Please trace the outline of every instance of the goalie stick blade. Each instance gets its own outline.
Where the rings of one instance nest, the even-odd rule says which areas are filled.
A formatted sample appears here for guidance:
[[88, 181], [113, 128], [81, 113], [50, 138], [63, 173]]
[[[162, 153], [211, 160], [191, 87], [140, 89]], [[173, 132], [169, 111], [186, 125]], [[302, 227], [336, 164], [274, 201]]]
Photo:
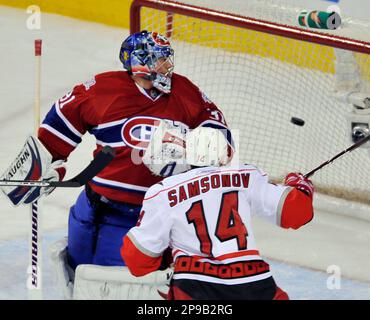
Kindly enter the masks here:
[[18, 180], [0, 180], [0, 186], [19, 186], [42, 187], [80, 187], [84, 185], [88, 182], [107, 166], [113, 159], [115, 155], [114, 149], [106, 145], [95, 157], [85, 169], [72, 179], [64, 181], [52, 181]]

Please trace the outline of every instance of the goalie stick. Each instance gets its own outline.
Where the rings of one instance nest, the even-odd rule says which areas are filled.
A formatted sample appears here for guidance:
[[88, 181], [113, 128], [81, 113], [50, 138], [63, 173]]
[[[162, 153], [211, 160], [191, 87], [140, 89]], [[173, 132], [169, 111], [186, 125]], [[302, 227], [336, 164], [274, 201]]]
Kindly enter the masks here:
[[370, 140], [370, 135], [368, 135], [355, 143], [346, 149], [337, 154], [333, 157], [320, 165], [304, 175], [307, 178], [311, 176], [317, 171], [324, 167], [343, 155], [348, 152], [350, 152], [356, 149]]
[[80, 187], [84, 185], [88, 182], [110, 163], [113, 159], [115, 155], [114, 149], [106, 145], [95, 157], [86, 168], [77, 175], [71, 179], [64, 181], [51, 181], [43, 180], [39, 181], [35, 180], [0, 180], [0, 186], [17, 186], [40, 187]]
[[[41, 268], [42, 260], [42, 235], [41, 228], [42, 230], [41, 208], [42, 206], [40, 201], [33, 201], [30, 206], [30, 219], [29, 240], [29, 262], [27, 270], [29, 276], [27, 280], [27, 285], [28, 299], [32, 300], [37, 299], [43, 299], [42, 282], [42, 266]], [[34, 132], [36, 135], [40, 124], [40, 112], [41, 90], [41, 67], [42, 45], [42, 39], [38, 39], [34, 41], [36, 69], [35, 76], [36, 76], [35, 83], [35, 92], [34, 115]]]

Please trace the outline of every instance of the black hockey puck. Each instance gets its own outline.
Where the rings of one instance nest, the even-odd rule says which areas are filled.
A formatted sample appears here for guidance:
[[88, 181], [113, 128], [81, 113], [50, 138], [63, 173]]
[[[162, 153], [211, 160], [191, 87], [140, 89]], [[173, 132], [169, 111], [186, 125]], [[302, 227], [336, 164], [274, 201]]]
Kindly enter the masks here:
[[291, 120], [292, 123], [299, 126], [304, 126], [305, 122], [304, 120], [296, 117], [292, 117]]

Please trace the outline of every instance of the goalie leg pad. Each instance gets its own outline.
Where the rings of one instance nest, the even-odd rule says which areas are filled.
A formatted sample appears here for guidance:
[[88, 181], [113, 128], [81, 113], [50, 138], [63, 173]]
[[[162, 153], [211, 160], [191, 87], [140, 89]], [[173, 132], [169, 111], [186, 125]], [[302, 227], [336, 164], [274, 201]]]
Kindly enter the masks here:
[[69, 300], [72, 299], [73, 294], [73, 290], [74, 272], [68, 264], [67, 259], [67, 238], [64, 238], [54, 243], [49, 247], [49, 251], [50, 261], [53, 272], [55, 276], [57, 288], [63, 293], [64, 298]]
[[156, 271], [142, 277], [136, 277], [131, 274], [127, 267], [113, 266], [79, 265], [76, 270], [75, 281], [73, 295], [73, 300], [163, 300], [167, 294], [169, 289], [169, 283], [172, 276], [173, 270], [169, 268], [163, 271]]

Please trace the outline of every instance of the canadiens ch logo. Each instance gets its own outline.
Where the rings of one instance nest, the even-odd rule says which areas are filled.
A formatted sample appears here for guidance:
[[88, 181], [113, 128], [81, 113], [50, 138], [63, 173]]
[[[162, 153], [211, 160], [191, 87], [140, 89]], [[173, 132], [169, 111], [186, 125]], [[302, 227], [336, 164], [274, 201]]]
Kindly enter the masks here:
[[139, 116], [128, 119], [123, 125], [121, 131], [121, 135], [123, 140], [125, 144], [134, 149], [145, 150], [148, 146], [151, 139], [152, 135], [160, 124], [161, 121], [165, 121], [171, 124], [175, 128], [180, 128], [181, 132], [185, 133], [188, 131], [189, 127], [180, 121], [176, 121], [167, 119], [162, 119], [154, 117], [146, 116]]
[[122, 138], [125, 143], [132, 148], [141, 150], [145, 150], [148, 145], [152, 135], [157, 127], [159, 126], [161, 119], [153, 117], [148, 117], [140, 116], [138, 117], [134, 117], [127, 120], [124, 124], [122, 128]]

